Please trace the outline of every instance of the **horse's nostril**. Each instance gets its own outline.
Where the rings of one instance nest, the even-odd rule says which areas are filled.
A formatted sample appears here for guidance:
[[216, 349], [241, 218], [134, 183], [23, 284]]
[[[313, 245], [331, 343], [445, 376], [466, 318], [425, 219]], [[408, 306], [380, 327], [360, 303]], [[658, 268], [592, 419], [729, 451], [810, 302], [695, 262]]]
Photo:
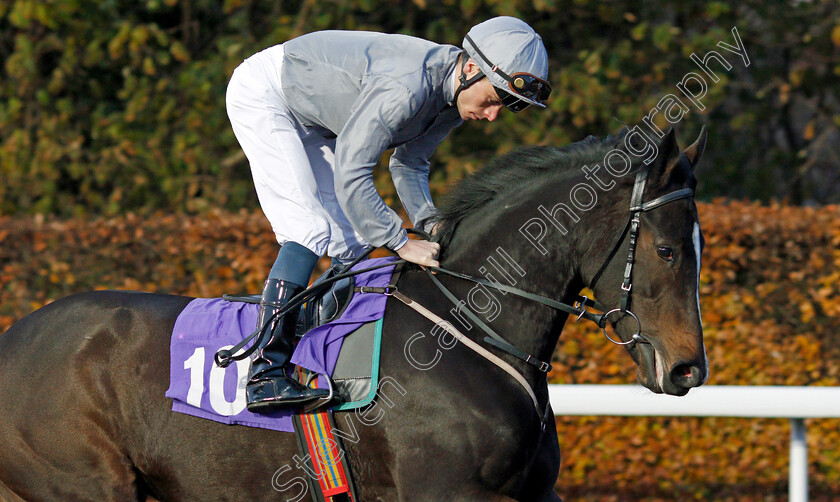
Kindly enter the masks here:
[[699, 386], [701, 382], [700, 374], [701, 372], [698, 367], [689, 363], [682, 363], [674, 366], [670, 373], [671, 381], [676, 385], [687, 388]]

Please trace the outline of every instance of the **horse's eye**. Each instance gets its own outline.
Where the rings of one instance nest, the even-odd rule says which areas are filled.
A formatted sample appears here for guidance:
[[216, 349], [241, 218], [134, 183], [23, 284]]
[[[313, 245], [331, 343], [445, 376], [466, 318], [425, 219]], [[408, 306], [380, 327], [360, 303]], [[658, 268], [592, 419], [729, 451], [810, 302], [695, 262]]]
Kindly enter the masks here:
[[673, 261], [674, 257], [673, 250], [669, 247], [660, 246], [656, 250], [658, 255], [662, 260], [667, 261]]

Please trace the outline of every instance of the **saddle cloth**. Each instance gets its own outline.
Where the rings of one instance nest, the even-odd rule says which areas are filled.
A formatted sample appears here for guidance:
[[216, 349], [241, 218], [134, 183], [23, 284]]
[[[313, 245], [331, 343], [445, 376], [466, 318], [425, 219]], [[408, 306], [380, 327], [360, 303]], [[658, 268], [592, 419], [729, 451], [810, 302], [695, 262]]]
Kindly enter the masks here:
[[[176, 320], [170, 342], [170, 386], [165, 395], [173, 400], [173, 411], [221, 422], [289, 432], [293, 431], [292, 410], [282, 410], [268, 414], [253, 414], [246, 409], [245, 389], [250, 362], [247, 358], [224, 368], [217, 367], [212, 359], [217, 350], [234, 346], [256, 328], [258, 305], [211, 298], [198, 298], [189, 303]], [[378, 342], [381, 338], [381, 324], [387, 297], [381, 294], [356, 293], [340, 318], [308, 331], [300, 341], [291, 360], [294, 365], [319, 374], [318, 386], [326, 389], [329, 384], [323, 375], [333, 377], [337, 393], [346, 401], [333, 409], [343, 410], [366, 405], [374, 399], [378, 376]], [[359, 274], [355, 278], [355, 286], [386, 287], [390, 282], [394, 267], [390, 266]], [[392, 257], [364, 261], [353, 268], [358, 270], [394, 261]]]

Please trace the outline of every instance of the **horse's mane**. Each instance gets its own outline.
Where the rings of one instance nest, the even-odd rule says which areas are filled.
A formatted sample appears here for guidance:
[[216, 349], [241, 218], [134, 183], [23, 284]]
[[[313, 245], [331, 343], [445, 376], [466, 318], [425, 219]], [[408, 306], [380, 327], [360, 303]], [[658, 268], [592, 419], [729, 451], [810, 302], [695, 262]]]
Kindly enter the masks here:
[[615, 135], [602, 139], [594, 136], [590, 136], [580, 141], [561, 147], [541, 146], [520, 148], [495, 158], [482, 169], [471, 174], [456, 184], [444, 198], [439, 210], [438, 220], [441, 224], [437, 239], [445, 246], [452, 237], [452, 232], [463, 219], [479, 210], [503, 194], [522, 190], [527, 183], [530, 187], [541, 179], [553, 176], [582, 174], [579, 167], [601, 163], [605, 154], [614, 148], [622, 141], [628, 132], [626, 127]]

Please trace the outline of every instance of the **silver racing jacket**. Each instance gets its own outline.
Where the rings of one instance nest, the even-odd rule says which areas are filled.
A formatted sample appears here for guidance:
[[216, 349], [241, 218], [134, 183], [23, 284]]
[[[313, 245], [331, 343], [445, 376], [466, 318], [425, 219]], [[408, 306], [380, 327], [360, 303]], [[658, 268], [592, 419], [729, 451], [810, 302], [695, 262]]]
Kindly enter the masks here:
[[442, 140], [462, 121], [453, 101], [455, 86], [455, 69], [461, 49], [403, 35], [348, 31], [321, 31], [295, 38], [283, 44], [284, 56], [280, 78], [285, 100], [294, 117], [303, 125], [317, 131], [326, 137], [335, 137], [335, 190], [340, 205], [354, 227], [370, 244], [396, 249], [408, 238], [397, 214], [386, 205], [375, 188], [371, 172], [384, 150], [397, 147], [390, 159], [390, 171], [398, 194], [412, 222], [417, 226], [436, 213], [428, 185], [429, 159]]

